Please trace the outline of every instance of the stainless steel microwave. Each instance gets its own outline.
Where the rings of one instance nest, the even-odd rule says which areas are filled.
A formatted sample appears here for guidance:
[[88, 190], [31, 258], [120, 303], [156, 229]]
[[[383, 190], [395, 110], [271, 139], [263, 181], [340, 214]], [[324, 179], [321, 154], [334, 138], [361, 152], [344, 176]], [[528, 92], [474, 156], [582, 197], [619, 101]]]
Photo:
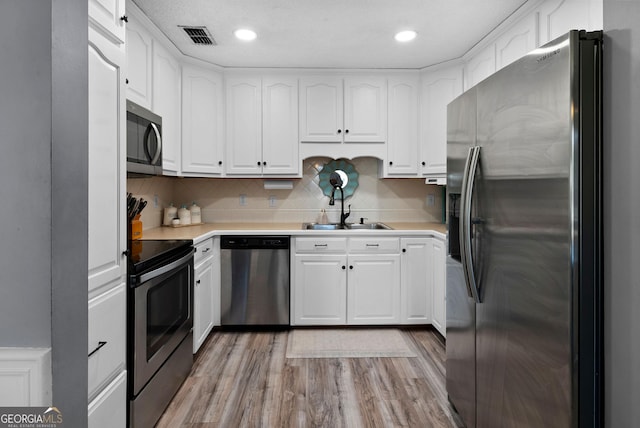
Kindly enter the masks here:
[[127, 171], [129, 176], [142, 175], [162, 175], [162, 117], [127, 99]]

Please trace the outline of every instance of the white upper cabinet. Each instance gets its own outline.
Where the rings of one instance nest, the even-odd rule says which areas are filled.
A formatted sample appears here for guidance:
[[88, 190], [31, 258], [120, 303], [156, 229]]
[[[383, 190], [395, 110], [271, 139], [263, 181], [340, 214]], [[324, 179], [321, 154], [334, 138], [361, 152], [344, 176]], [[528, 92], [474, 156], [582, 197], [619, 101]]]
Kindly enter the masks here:
[[90, 292], [104, 286], [117, 285], [123, 281], [126, 270], [126, 260], [123, 252], [126, 248], [126, 230], [124, 204], [124, 198], [126, 193], [125, 168], [126, 107], [124, 95], [125, 91], [123, 67], [125, 62], [125, 54], [123, 46], [114, 44], [90, 27], [89, 32], [88, 63], [88, 195], [88, 279]]
[[262, 174], [262, 142], [261, 135], [262, 129], [261, 124], [262, 100], [261, 79], [250, 77], [231, 77], [226, 79], [226, 130], [227, 134], [226, 145], [226, 160], [227, 164], [225, 169], [228, 174]]
[[125, 23], [126, 19], [125, 12], [125, 0], [89, 0], [88, 9], [89, 20], [92, 25], [103, 30], [103, 34], [108, 35], [112, 42], [120, 43], [124, 43], [125, 39]]
[[153, 41], [151, 35], [132, 17], [127, 25], [126, 30], [127, 89], [127, 98], [136, 103], [150, 110], [152, 101], [152, 51]]
[[537, 16], [533, 14], [519, 21], [512, 27], [500, 36], [496, 41], [496, 61], [497, 69], [500, 69], [521, 58], [538, 46], [537, 39]]
[[387, 90], [386, 79], [382, 77], [365, 78], [359, 77], [351, 77], [344, 80], [344, 128], [343, 137], [345, 143], [385, 142], [387, 137]]
[[602, 0], [547, 0], [540, 6], [539, 10], [540, 46], [564, 34], [573, 29], [584, 29], [590, 31], [599, 30], [603, 30], [603, 11]]
[[265, 77], [262, 82], [262, 154], [263, 166], [262, 170], [264, 174], [298, 174], [300, 162], [298, 147], [298, 83], [297, 78]]
[[325, 76], [327, 77], [305, 77], [300, 80], [300, 141], [305, 142], [344, 143], [360, 143], [385, 142], [387, 125], [387, 98], [386, 79], [382, 77], [351, 77], [343, 79], [339, 77]]
[[193, 175], [199, 176], [218, 175], [222, 173], [223, 167], [223, 86], [222, 77], [214, 71], [184, 64], [182, 71], [182, 174], [186, 176]]
[[298, 86], [296, 78], [284, 76], [271, 75], [266, 77], [234, 76], [226, 78], [226, 117], [227, 129], [225, 174], [232, 175], [259, 175], [298, 176], [300, 169], [300, 161], [298, 151]]
[[474, 86], [492, 74], [496, 72], [496, 66], [495, 43], [492, 43], [487, 47], [469, 60], [465, 67], [464, 89], [466, 90]]
[[181, 72], [179, 63], [162, 45], [156, 42], [153, 51], [153, 101], [151, 110], [162, 117], [162, 157], [163, 173], [167, 175], [176, 175], [180, 173], [181, 133], [180, 112], [181, 98], [180, 94]]
[[447, 113], [447, 105], [463, 91], [463, 76], [461, 64], [451, 67], [429, 72], [424, 72], [421, 77], [420, 133], [420, 166], [422, 175], [446, 175], [447, 141], [446, 129]]
[[300, 80], [300, 108], [299, 117], [300, 129], [299, 133], [300, 141], [308, 142], [341, 143], [343, 140], [342, 136], [343, 128], [343, 83], [342, 78], [333, 77], [305, 77]]
[[418, 112], [419, 78], [417, 74], [408, 76], [388, 78], [388, 128], [387, 157], [383, 165], [383, 176], [403, 176], [410, 175], [415, 176], [418, 172], [418, 128]]

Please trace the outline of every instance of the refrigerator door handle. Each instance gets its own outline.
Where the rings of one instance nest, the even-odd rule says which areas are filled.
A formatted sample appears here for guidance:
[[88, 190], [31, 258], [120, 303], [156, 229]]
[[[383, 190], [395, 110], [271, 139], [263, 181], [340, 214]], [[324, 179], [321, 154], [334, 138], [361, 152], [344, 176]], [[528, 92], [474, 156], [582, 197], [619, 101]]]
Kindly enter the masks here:
[[460, 221], [461, 225], [460, 230], [460, 236], [461, 259], [468, 295], [477, 303], [481, 303], [480, 294], [477, 285], [475, 274], [473, 268], [473, 262], [471, 250], [471, 226], [472, 222], [471, 215], [471, 204], [476, 173], [481, 149], [478, 145], [470, 148], [466, 161], [462, 184], [461, 211]]

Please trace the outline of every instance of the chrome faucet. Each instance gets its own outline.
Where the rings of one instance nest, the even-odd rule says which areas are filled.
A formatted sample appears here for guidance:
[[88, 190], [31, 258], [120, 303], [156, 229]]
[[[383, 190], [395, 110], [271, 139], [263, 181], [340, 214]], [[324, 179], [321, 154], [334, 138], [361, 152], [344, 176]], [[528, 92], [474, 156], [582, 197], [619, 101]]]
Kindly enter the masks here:
[[348, 218], [351, 213], [351, 205], [348, 206], [349, 211], [345, 214], [344, 209], [344, 198], [343, 183], [341, 178], [339, 174], [333, 171], [330, 175], [329, 181], [333, 188], [331, 194], [329, 205], [333, 206], [335, 203], [335, 193], [336, 189], [339, 189], [341, 193], [341, 205], [340, 226], [344, 228], [346, 225], [346, 218]]

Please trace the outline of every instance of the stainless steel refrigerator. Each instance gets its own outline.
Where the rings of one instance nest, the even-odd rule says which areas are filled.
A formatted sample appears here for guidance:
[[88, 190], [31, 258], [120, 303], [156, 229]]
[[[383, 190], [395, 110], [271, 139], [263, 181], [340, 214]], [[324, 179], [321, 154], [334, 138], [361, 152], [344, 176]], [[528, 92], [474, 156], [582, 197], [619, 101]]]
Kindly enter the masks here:
[[495, 73], [454, 100], [448, 107], [447, 217], [448, 222], [446, 366], [448, 398], [468, 427], [488, 428], [509, 427], [600, 427], [603, 420], [602, 254], [601, 115], [601, 32], [572, 31]]

